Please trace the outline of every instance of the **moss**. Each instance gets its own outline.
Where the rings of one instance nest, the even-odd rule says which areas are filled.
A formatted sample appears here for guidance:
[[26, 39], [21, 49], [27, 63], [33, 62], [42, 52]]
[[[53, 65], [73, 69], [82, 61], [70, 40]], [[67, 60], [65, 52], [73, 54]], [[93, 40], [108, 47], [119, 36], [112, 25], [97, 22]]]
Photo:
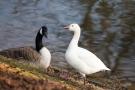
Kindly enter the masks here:
[[[23, 75], [35, 78], [47, 79], [51, 79], [50, 80], [58, 82], [62, 84], [63, 85], [67, 85], [67, 84], [64, 79], [62, 79], [59, 75], [54, 73], [50, 73], [45, 70], [36, 68], [26, 65], [19, 63], [14, 60], [14, 61], [11, 59], [1, 56], [0, 57], [0, 62], [7, 64], [11, 67], [17, 68], [15, 67], [17, 67], [21, 69], [21, 72], [18, 72], [22, 75]], [[16, 72], [16, 71], [12, 69], [11, 71], [9, 68], [10, 71], [15, 72]], [[70, 87], [73, 88], [75, 87], [69, 84]]]
[[[85, 88], [86, 90], [92, 88], [90, 89], [99, 90], [103, 90], [107, 88], [109, 90], [111, 87], [111, 90], [115, 89], [112, 84], [110, 80], [104, 79], [99, 79], [99, 77], [97, 81], [95, 78], [95, 80], [91, 79], [93, 81], [87, 81], [90, 83], [90, 87], [85, 87], [81, 85], [83, 84], [82, 80], [76, 80], [73, 78], [68, 79], [70, 80], [66, 80], [60, 77], [60, 75], [54, 72], [49, 72], [44, 69], [40, 69], [36, 68], [26, 65], [19, 63], [17, 61], [1, 56], [0, 57], [0, 62], [7, 64], [11, 67], [12, 67], [12, 70], [9, 70], [16, 73], [20, 73], [18, 74], [34, 78], [46, 79], [57, 82], [63, 85], [65, 85], [71, 88], [79, 90], [82, 89], [84, 90]], [[98, 81], [98, 84], [97, 82]]]

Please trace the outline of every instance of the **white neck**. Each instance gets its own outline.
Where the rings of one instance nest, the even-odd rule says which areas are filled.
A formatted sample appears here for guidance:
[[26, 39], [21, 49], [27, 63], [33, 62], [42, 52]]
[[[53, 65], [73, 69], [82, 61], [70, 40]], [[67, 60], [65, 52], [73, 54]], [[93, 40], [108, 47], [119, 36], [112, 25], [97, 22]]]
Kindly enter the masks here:
[[78, 48], [78, 43], [80, 36], [80, 30], [81, 32], [80, 28], [79, 30], [74, 31], [74, 35], [69, 45], [69, 48], [75, 48], [77, 46]]

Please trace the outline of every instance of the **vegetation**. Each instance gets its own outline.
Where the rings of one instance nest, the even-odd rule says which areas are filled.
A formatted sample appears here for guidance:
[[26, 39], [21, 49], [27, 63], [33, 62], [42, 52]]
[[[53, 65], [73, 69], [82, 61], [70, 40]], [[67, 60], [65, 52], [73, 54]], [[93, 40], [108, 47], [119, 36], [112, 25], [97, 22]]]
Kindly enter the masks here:
[[[25, 82], [25, 79], [22, 80], [24, 81], [21, 81], [26, 83], [26, 85], [23, 85], [26, 86], [29, 84], [31, 85], [28, 85], [32, 88], [37, 88], [43, 90], [43, 89], [52, 90], [83, 90], [91, 89], [94, 90], [106, 90], [104, 89], [111, 90], [116, 90], [116, 87], [115, 87], [111, 85], [107, 85], [106, 83], [104, 84], [106, 85], [102, 84], [92, 81], [87, 81], [89, 82], [87, 86], [83, 86], [83, 84], [82, 80], [78, 79], [77, 79], [74, 77], [72, 77], [67, 80], [64, 79], [60, 77], [60, 74], [65, 73], [64, 71], [58, 70], [54, 68], [50, 67], [46, 70], [44, 69], [40, 69], [28, 66], [17, 62], [17, 61], [7, 58], [0, 56], [0, 70], [2, 74], [3, 72], [3, 76], [0, 77], [2, 77], [8, 75], [8, 78], [10, 75], [11, 80], [6, 81], [9, 82], [14, 81], [14, 79], [17, 75], [18, 78], [23, 78], [27, 78]], [[3, 85], [8, 87], [9, 85], [10, 84], [5, 82]], [[104, 83], [105, 82], [110, 82], [109, 80], [100, 80]], [[36, 82], [36, 86], [35, 84], [28, 83], [27, 84], [26, 82], [31, 82]], [[0, 85], [0, 89], [3, 89], [2, 86], [1, 82]], [[122, 88], [120, 87], [118, 88], [117, 86], [117, 88], [122, 90]], [[1, 81], [4, 79], [0, 78], [0, 82]], [[42, 85], [41, 82], [41, 81], [43, 81]], [[21, 83], [20, 86], [22, 86]], [[14, 83], [9, 83], [12, 84]], [[14, 84], [16, 85], [15, 82]], [[19, 83], [19, 79], [18, 80]], [[25, 87], [21, 87], [23, 88]], [[5, 85], [6, 84], [8, 85]], [[13, 86], [12, 87], [13, 89]], [[50, 88], [51, 87], [53, 88]]]

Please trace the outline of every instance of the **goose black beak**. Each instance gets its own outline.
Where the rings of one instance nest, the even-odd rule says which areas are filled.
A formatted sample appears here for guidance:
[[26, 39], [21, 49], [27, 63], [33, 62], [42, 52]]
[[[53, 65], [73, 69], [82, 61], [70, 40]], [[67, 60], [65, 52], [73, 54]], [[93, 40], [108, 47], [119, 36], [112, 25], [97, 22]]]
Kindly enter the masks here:
[[46, 37], [44, 38], [48, 38], [47, 34], [49, 33], [45, 32], [44, 36]]

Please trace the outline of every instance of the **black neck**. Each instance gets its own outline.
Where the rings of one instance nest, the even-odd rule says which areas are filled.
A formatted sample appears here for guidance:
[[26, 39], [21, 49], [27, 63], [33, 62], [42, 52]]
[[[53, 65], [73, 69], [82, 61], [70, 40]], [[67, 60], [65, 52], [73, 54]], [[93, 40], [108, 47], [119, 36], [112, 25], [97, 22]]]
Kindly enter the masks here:
[[35, 42], [36, 46], [36, 51], [39, 52], [40, 51], [42, 47], [44, 47], [42, 43], [42, 39], [43, 37], [38, 31]]

